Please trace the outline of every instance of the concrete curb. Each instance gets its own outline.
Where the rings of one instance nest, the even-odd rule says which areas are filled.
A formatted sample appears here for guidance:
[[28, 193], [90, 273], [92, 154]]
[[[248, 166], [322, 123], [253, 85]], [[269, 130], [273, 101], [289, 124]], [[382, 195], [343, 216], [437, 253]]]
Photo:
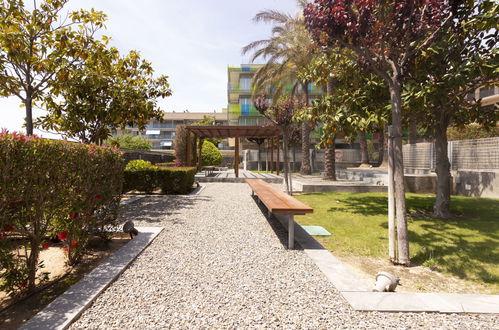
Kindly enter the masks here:
[[18, 329], [67, 329], [93, 302], [128, 266], [159, 234], [163, 229], [163, 227], [137, 227], [139, 235], [125, 245], [112, 255], [103, 263], [86, 275], [78, 282], [72, 286], [64, 293], [58, 297]]
[[[318, 242], [297, 224], [295, 222], [295, 240], [300, 244], [304, 251], [316, 264], [319, 268], [337, 289], [354, 310], [361, 311], [404, 312], [429, 312], [452, 313], [474, 313], [499, 314], [499, 295], [471, 294], [429, 293], [420, 293], [372, 292], [336, 258]], [[274, 214], [284, 227], [287, 228], [287, 218], [281, 215]]]
[[120, 206], [124, 206], [146, 197], [146, 195], [139, 195], [132, 197], [124, 201], [120, 202]]

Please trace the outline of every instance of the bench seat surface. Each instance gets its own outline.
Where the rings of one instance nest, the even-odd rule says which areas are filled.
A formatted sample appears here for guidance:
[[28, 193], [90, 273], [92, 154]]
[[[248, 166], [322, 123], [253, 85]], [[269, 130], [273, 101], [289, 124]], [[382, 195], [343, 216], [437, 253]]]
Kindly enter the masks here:
[[313, 213], [313, 209], [285, 193], [272, 187], [270, 184], [260, 179], [246, 179], [246, 181], [259, 198], [266, 206], [269, 211], [273, 213], [298, 214]]

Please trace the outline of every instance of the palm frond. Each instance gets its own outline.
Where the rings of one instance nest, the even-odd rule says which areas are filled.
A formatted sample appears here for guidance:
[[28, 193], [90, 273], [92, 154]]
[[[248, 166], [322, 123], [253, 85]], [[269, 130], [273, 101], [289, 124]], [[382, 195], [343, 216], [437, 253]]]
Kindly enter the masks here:
[[279, 23], [283, 24], [287, 22], [293, 18], [289, 15], [275, 10], [265, 10], [267, 11], [262, 11], [256, 14], [252, 21], [256, 22], [275, 23]]

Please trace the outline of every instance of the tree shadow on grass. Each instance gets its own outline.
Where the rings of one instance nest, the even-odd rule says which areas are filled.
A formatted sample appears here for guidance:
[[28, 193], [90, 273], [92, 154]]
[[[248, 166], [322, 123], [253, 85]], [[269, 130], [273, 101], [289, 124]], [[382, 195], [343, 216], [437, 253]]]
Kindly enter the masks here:
[[[433, 205], [435, 200], [435, 196], [413, 196], [409, 195], [406, 200], [409, 225], [409, 242], [417, 244], [422, 248], [410, 257], [414, 265], [424, 265], [448, 272], [461, 278], [471, 278], [488, 283], [499, 283], [499, 277], [483, 264], [495, 265], [499, 264], [499, 255], [497, 251], [499, 244], [499, 221], [499, 201], [491, 199], [452, 199], [451, 208], [454, 217], [450, 219], [436, 219], [431, 216]], [[341, 201], [342, 207], [332, 207], [327, 212], [346, 211], [363, 216], [382, 216], [387, 215], [387, 197], [381, 196], [360, 196], [349, 197]], [[387, 221], [380, 225], [387, 230]]]
[[124, 221], [133, 220], [138, 226], [140, 223], [155, 224], [160, 224], [166, 222], [170, 222], [174, 224], [183, 223], [184, 219], [181, 219], [178, 215], [182, 213], [181, 210], [188, 208], [189, 209], [193, 208], [201, 201], [211, 200], [213, 198], [206, 196], [195, 196], [173, 195], [151, 195], [129, 204], [124, 207], [120, 218]]

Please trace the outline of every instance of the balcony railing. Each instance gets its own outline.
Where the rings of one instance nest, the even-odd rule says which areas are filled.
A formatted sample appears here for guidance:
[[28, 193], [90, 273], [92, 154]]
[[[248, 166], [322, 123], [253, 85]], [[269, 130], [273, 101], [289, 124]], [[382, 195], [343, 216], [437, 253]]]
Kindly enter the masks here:
[[259, 116], [260, 114], [253, 104], [230, 104], [229, 103], [228, 108], [229, 115], [234, 116]]

